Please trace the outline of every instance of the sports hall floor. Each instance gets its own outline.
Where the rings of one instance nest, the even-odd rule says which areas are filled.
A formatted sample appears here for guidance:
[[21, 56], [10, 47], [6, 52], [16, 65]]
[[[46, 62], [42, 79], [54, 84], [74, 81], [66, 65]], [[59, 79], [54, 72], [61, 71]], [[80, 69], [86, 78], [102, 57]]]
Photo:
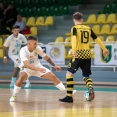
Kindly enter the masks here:
[[84, 99], [84, 92], [88, 89], [84, 86], [75, 86], [75, 88], [77, 91], [75, 95], [74, 96], [74, 102], [72, 103], [67, 103], [59, 102], [58, 99], [64, 97], [64, 96], [65, 95], [52, 85], [45, 85], [37, 86], [39, 85], [34, 85], [29, 89], [24, 89], [22, 86], [22, 89], [18, 95], [17, 100], [17, 102], [9, 102], [9, 98], [11, 97], [11, 92], [12, 94], [13, 89], [9, 89], [9, 85], [7, 84], [0, 84], [0, 117], [117, 117], [117, 87], [94, 87], [95, 89], [95, 94], [96, 96], [94, 101], [89, 102]]

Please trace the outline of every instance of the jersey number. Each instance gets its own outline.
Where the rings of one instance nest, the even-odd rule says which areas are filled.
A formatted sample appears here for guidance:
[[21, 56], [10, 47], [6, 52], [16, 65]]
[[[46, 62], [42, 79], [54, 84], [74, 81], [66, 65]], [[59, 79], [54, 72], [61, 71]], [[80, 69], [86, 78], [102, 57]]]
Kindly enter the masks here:
[[81, 43], [88, 43], [89, 41], [89, 32], [87, 31], [81, 31]]

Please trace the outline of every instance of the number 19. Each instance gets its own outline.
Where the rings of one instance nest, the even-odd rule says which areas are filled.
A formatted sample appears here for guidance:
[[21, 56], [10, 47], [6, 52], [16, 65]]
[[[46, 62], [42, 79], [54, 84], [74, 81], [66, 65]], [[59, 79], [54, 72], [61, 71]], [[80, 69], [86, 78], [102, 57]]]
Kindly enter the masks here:
[[81, 33], [81, 43], [88, 43], [89, 41], [89, 32], [87, 31], [80, 31]]

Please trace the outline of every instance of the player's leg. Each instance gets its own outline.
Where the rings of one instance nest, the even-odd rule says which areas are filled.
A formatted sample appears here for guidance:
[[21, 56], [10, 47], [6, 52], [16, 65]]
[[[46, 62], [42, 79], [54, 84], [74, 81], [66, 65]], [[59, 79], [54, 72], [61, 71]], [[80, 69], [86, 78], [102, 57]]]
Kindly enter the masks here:
[[[14, 62], [14, 66], [19, 67], [21, 70], [22, 68], [20, 67], [22, 67], [19, 55], [12, 55], [11, 58]], [[26, 80], [26, 85], [23, 87], [27, 88], [31, 87], [31, 85], [29, 79]], [[16, 77], [15, 80], [16, 82]]]
[[43, 78], [51, 80], [58, 89], [65, 93], [66, 93], [66, 91], [65, 87], [61, 81], [60, 81], [50, 70], [45, 73], [46, 74], [41, 75], [41, 78]]
[[29, 79], [26, 80], [26, 86], [25, 84], [24, 88], [28, 88], [32, 86], [31, 85]]
[[33, 74], [33, 76], [40, 77], [42, 78], [51, 80], [57, 88], [64, 92], [66, 92], [65, 86], [63, 84], [50, 70], [45, 67], [41, 65], [36, 66], [42, 68], [43, 68], [47, 71], [44, 73], [37, 71], [36, 70]]
[[15, 84], [12, 97], [11, 96], [10, 101], [14, 102], [15, 100], [16, 102], [16, 97], [19, 92], [21, 88], [21, 86], [24, 80], [26, 80], [28, 78], [28, 74], [25, 72], [20, 72], [19, 76]]
[[85, 59], [81, 66], [81, 67], [83, 74], [83, 79], [85, 82], [90, 94], [90, 100], [93, 100], [95, 96], [94, 93], [93, 87], [93, 83], [91, 78], [89, 76], [91, 73], [91, 59]]
[[18, 60], [19, 60], [19, 56], [17, 55], [13, 55], [10, 57], [11, 59], [14, 63], [14, 69], [12, 75], [11, 84], [10, 82], [10, 87], [13, 88], [16, 81], [17, 77], [18, 74], [20, 69], [19, 66], [20, 64]]
[[67, 71], [66, 76], [66, 83], [67, 87], [66, 85], [67, 91], [67, 93], [65, 98], [61, 99], [58, 100], [62, 102], [67, 102], [72, 103], [73, 101], [72, 95], [74, 87], [74, 85], [73, 74], [71, 72]]
[[13, 74], [12, 72], [12, 77], [10, 85], [11, 88], [13, 88], [16, 81], [17, 77], [18, 74], [20, 69], [18, 68], [20, 67], [14, 67]]
[[72, 95], [74, 87], [74, 84], [73, 75], [78, 69], [82, 61], [81, 61], [78, 59], [71, 59], [70, 63], [68, 65], [68, 70], [66, 74], [66, 78], [67, 90], [67, 94], [65, 98], [61, 99], [59, 99], [59, 101], [64, 102], [72, 103], [73, 101]]

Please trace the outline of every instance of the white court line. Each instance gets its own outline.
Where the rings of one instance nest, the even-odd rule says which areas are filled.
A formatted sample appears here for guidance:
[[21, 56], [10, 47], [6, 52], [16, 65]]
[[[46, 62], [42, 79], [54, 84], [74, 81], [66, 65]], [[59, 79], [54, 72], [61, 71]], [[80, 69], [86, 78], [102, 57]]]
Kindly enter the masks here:
[[[52, 115], [56, 113], [46, 113], [44, 114], [34, 114], [22, 116], [18, 116], [21, 117], [25, 117], [36, 116], [45, 115], [49, 115], [47, 114]], [[65, 112], [65, 114], [71, 114], [73, 112]], [[106, 117], [108, 115], [101, 115], [101, 117]], [[114, 111], [110, 111], [113, 112], [117, 112], [116, 110], [112, 110]], [[53, 111], [54, 111], [54, 110], [53, 109]], [[65, 109], [65, 111], [66, 111], [66, 110]]]

